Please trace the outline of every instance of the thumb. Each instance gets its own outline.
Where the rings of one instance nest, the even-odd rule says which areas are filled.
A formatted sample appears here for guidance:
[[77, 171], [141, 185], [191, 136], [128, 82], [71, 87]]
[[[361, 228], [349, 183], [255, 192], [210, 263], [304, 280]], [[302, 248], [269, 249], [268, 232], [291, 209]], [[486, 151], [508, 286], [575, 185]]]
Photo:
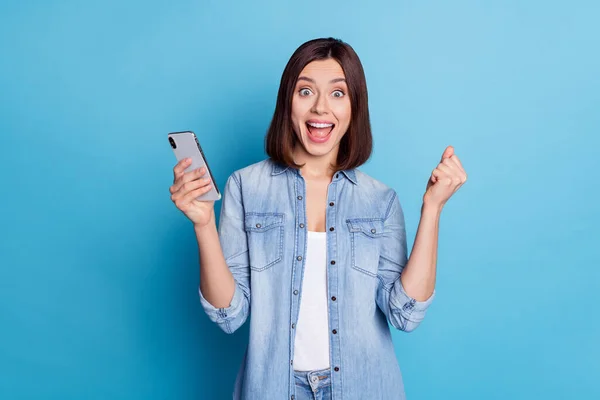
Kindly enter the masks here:
[[442, 156], [442, 161], [446, 158], [450, 158], [454, 153], [454, 149], [452, 146], [448, 146], [445, 150]]

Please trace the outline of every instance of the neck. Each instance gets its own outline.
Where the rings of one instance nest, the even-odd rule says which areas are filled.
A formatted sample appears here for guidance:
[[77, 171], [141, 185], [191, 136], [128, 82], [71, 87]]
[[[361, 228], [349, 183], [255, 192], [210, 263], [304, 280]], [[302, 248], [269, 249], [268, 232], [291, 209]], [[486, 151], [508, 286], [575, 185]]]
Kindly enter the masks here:
[[337, 152], [332, 152], [323, 156], [314, 156], [309, 154], [300, 147], [302, 146], [297, 146], [294, 152], [294, 161], [298, 164], [303, 165], [300, 169], [302, 176], [309, 179], [331, 179], [336, 171], [336, 169], [331, 165], [335, 166], [337, 159]]

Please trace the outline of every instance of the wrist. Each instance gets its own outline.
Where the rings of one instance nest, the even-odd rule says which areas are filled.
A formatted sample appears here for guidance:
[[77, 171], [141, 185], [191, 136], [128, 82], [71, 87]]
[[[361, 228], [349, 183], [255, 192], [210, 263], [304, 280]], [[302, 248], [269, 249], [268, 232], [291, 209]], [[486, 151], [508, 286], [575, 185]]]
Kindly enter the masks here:
[[195, 232], [198, 233], [202, 233], [211, 229], [216, 228], [216, 222], [215, 218], [214, 209], [211, 213], [209, 220], [206, 223], [202, 224], [195, 223], [193, 224]]
[[445, 204], [428, 201], [423, 201], [422, 207], [421, 208], [421, 212], [423, 213], [440, 215], [444, 205]]

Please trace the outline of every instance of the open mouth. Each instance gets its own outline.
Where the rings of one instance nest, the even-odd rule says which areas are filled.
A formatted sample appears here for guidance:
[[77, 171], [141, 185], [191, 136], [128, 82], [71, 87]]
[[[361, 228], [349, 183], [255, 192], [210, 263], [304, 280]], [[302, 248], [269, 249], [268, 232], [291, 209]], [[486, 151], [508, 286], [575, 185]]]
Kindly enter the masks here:
[[317, 142], [321, 142], [326, 141], [336, 124], [331, 123], [321, 122], [314, 122], [310, 121], [305, 123], [310, 137]]

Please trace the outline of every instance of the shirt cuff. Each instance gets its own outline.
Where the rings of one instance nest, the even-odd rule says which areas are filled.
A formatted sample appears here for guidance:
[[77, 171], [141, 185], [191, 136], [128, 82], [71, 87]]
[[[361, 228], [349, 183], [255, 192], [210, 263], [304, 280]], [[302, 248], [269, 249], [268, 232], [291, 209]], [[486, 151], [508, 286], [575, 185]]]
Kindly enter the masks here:
[[236, 283], [233, 297], [229, 306], [225, 308], [217, 308], [207, 301], [203, 295], [199, 286], [198, 290], [200, 301], [205, 311], [209, 318], [215, 322], [221, 322], [234, 319], [235, 317], [240, 311], [242, 307], [242, 299], [244, 294]]
[[399, 278], [398, 286], [400, 290], [396, 292], [396, 297], [394, 303], [401, 306], [400, 308], [412, 311], [422, 312], [426, 311], [432, 302], [435, 296], [435, 289], [429, 298], [423, 301], [419, 301], [408, 295], [405, 290], [400, 279]]

